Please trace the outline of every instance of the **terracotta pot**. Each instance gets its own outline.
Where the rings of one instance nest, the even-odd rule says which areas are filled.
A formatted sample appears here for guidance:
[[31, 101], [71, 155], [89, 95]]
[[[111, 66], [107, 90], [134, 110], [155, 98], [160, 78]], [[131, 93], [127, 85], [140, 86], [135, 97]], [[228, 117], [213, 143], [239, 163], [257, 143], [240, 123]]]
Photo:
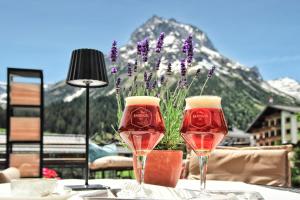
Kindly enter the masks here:
[[[175, 187], [180, 177], [182, 169], [182, 162], [183, 152], [179, 150], [153, 150], [148, 154], [145, 169], [144, 182], [148, 184], [160, 185], [162, 186], [171, 187]], [[136, 162], [136, 158], [134, 155], [134, 161], [133, 163], [135, 176], [139, 182], [139, 177]]]

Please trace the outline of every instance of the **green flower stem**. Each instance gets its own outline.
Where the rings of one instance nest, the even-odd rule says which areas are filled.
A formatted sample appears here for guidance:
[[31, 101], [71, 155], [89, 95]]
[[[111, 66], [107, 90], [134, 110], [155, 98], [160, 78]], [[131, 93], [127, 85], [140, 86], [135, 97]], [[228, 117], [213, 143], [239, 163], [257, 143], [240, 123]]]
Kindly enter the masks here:
[[205, 87], [209, 79], [209, 77], [207, 77], [202, 87], [200, 94], [200, 97], [202, 95]]

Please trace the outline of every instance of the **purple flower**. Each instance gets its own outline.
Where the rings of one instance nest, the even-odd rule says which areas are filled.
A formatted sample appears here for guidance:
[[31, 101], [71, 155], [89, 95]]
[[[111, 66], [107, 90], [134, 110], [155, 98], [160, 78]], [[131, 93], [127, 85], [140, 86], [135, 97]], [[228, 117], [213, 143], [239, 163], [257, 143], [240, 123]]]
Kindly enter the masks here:
[[115, 81], [116, 94], [119, 94], [120, 90], [120, 88], [121, 78], [117, 78], [116, 83]]
[[133, 76], [132, 75], [132, 68], [130, 63], [128, 63], [128, 65], [127, 72], [129, 77]]
[[198, 77], [200, 76], [201, 70], [202, 69], [198, 68], [195, 75]]
[[170, 63], [168, 63], [167, 69], [167, 73], [169, 76], [172, 72], [172, 64]]
[[147, 62], [148, 60], [149, 46], [149, 42], [148, 38], [145, 38], [141, 43], [141, 53], [143, 62]]
[[156, 93], [155, 97], [159, 97], [158, 98], [160, 97], [160, 93]]
[[112, 74], [116, 74], [118, 70], [117, 69], [116, 67], [112, 67], [111, 72]]
[[138, 42], [137, 45], [137, 54], [140, 55], [141, 55], [142, 49], [142, 42]]
[[156, 70], [159, 70], [160, 65], [161, 61], [161, 57], [157, 60], [156, 67], [155, 65]]
[[139, 61], [135, 60], [134, 67], [134, 72], [137, 72], [138, 62]]
[[212, 77], [215, 71], [216, 67], [214, 65], [208, 72], [208, 73], [207, 77], [210, 78]]
[[182, 52], [186, 54], [187, 58], [187, 63], [191, 64], [190, 63], [192, 62], [193, 56], [193, 46], [192, 35], [188, 35], [190, 36], [185, 40], [182, 48]]
[[183, 58], [181, 61], [181, 76], [185, 76], [186, 74], [185, 60]]
[[153, 75], [152, 72], [150, 72], [148, 77], [147, 80], [147, 81], [151, 81]]
[[118, 54], [117, 46], [117, 42], [114, 40], [112, 44], [111, 50], [110, 53], [110, 58], [111, 62], [116, 62]]
[[150, 82], [148, 81], [146, 81], [146, 89], [150, 89]]
[[155, 89], [157, 85], [157, 81], [155, 80], [154, 82], [153, 80], [152, 87], [150, 88]]
[[144, 72], [144, 81], [147, 81], [148, 77], [147, 72]]
[[122, 78], [118, 77], [115, 83], [116, 88], [120, 88], [121, 79]]
[[188, 37], [184, 42], [182, 47], [182, 51], [183, 53], [187, 53], [187, 51], [189, 47]]
[[164, 40], [163, 42], [165, 35], [163, 31], [162, 34], [161, 32], [157, 42], [156, 47], [156, 51], [155, 49], [156, 53], [160, 53], [162, 49], [163, 45]]
[[184, 87], [188, 86], [188, 84], [186, 78], [182, 78], [178, 83], [178, 85], [180, 88], [184, 88]]

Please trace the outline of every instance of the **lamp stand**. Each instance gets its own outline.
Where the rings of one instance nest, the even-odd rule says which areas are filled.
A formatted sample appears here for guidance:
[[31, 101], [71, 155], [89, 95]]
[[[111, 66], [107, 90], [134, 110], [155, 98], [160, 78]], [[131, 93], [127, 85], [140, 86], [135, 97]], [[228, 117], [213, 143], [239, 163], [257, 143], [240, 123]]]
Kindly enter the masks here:
[[66, 186], [68, 187], [75, 191], [90, 190], [96, 190], [105, 189], [109, 189], [109, 187], [98, 184], [89, 185], [88, 181], [89, 177], [89, 134], [89, 96], [90, 82], [86, 81], [86, 121], [85, 132], [86, 146], [85, 150], [86, 154], [85, 161], [85, 185], [78, 185]]

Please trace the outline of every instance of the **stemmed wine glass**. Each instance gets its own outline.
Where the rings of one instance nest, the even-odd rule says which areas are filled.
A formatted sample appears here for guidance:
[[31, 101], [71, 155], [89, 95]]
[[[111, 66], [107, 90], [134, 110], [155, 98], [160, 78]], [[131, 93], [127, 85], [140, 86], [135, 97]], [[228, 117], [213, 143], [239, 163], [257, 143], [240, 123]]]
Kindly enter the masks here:
[[119, 128], [120, 136], [125, 142], [132, 150], [135, 155], [139, 177], [138, 176], [138, 180], [140, 187], [136, 197], [140, 198], [147, 197], [143, 188], [144, 176], [144, 171], [147, 155], [158, 143], [162, 138], [164, 136], [165, 128], [164, 122], [160, 110], [159, 105], [160, 99], [156, 97], [146, 96], [133, 96], [125, 98], [125, 107]]
[[221, 104], [221, 98], [217, 96], [195, 96], [193, 97], [186, 98], [186, 105], [184, 113], [184, 116], [180, 132], [181, 132], [181, 135], [185, 141], [193, 150], [199, 158], [200, 168], [200, 192], [199, 196], [194, 199], [212, 199], [213, 194], [209, 194], [205, 189], [206, 185], [206, 175], [208, 158], [212, 150], [221, 142], [224, 137], [228, 132], [228, 130], [222, 109]]

